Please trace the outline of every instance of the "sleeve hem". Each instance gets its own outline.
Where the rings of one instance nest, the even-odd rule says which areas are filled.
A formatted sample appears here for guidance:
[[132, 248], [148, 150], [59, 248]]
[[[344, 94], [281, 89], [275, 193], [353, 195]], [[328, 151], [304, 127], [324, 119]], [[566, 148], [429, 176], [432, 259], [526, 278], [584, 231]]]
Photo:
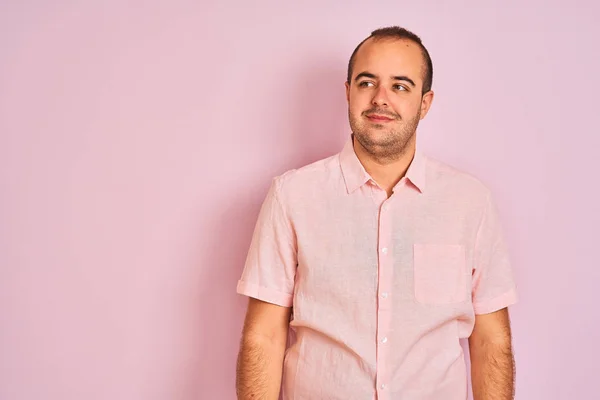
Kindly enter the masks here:
[[257, 285], [240, 280], [237, 285], [237, 293], [246, 296], [255, 298], [259, 300], [285, 307], [291, 307], [293, 302], [293, 295]]
[[518, 297], [515, 289], [511, 289], [511, 290], [497, 297], [487, 301], [483, 302], [478, 302], [473, 304], [474, 310], [476, 315], [482, 314], [486, 314], [494, 312], [514, 304], [518, 302]]

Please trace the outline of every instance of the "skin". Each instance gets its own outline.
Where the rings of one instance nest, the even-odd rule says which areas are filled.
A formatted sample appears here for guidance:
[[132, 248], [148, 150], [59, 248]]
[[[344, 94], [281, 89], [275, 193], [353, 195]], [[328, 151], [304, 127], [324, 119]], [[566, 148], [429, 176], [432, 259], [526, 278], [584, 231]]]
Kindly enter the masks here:
[[247, 309], [237, 362], [236, 377], [236, 391], [238, 400], [278, 400], [283, 370], [283, 363], [291, 311], [290, 307], [284, 307], [250, 298]]
[[495, 312], [476, 316], [474, 330], [469, 339], [472, 385], [474, 400], [514, 400], [515, 390], [514, 384], [516, 370], [512, 347], [511, 330], [508, 310], [505, 308]]
[[[346, 83], [349, 119], [354, 139], [354, 150], [368, 173], [389, 196], [393, 196], [393, 188], [405, 174], [414, 156], [418, 123], [427, 116], [435, 94], [431, 91], [422, 93], [424, 64], [420, 48], [411, 41], [392, 39], [371, 39], [364, 43], [357, 53], [350, 84]], [[236, 387], [238, 400], [278, 400], [281, 382], [283, 361], [290, 318], [291, 308], [282, 307], [251, 298], [248, 305], [237, 363]], [[514, 361], [512, 355], [508, 311], [504, 309], [493, 313], [476, 316], [474, 331], [469, 340], [471, 356], [474, 400], [513, 400]]]

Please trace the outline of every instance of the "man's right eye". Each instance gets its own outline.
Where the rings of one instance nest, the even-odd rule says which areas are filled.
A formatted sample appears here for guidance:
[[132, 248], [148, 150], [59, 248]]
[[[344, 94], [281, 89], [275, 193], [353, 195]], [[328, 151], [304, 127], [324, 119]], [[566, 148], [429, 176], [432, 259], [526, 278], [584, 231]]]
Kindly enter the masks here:
[[367, 81], [363, 81], [359, 83], [359, 86], [362, 87], [368, 87], [368, 85], [372, 85], [374, 83]]

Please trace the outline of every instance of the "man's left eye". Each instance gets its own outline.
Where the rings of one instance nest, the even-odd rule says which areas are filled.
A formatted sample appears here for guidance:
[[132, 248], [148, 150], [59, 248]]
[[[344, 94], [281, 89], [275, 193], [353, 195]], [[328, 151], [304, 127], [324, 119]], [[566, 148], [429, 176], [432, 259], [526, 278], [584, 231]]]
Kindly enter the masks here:
[[400, 85], [394, 85], [394, 88], [397, 90], [403, 91], [407, 89], [404, 86]]

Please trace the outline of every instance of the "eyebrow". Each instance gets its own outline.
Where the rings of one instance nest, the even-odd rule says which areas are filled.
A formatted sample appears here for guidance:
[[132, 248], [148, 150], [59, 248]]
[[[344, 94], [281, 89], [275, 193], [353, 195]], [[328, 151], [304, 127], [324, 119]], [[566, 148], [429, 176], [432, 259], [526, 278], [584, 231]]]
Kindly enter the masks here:
[[[355, 82], [364, 77], [373, 79], [377, 79], [379, 77], [376, 75], [365, 71], [358, 74], [355, 79]], [[411, 86], [415, 87], [416, 86], [413, 80], [406, 76], [393, 76], [392, 79], [395, 80], [400, 81], [404, 81], [408, 82]]]

